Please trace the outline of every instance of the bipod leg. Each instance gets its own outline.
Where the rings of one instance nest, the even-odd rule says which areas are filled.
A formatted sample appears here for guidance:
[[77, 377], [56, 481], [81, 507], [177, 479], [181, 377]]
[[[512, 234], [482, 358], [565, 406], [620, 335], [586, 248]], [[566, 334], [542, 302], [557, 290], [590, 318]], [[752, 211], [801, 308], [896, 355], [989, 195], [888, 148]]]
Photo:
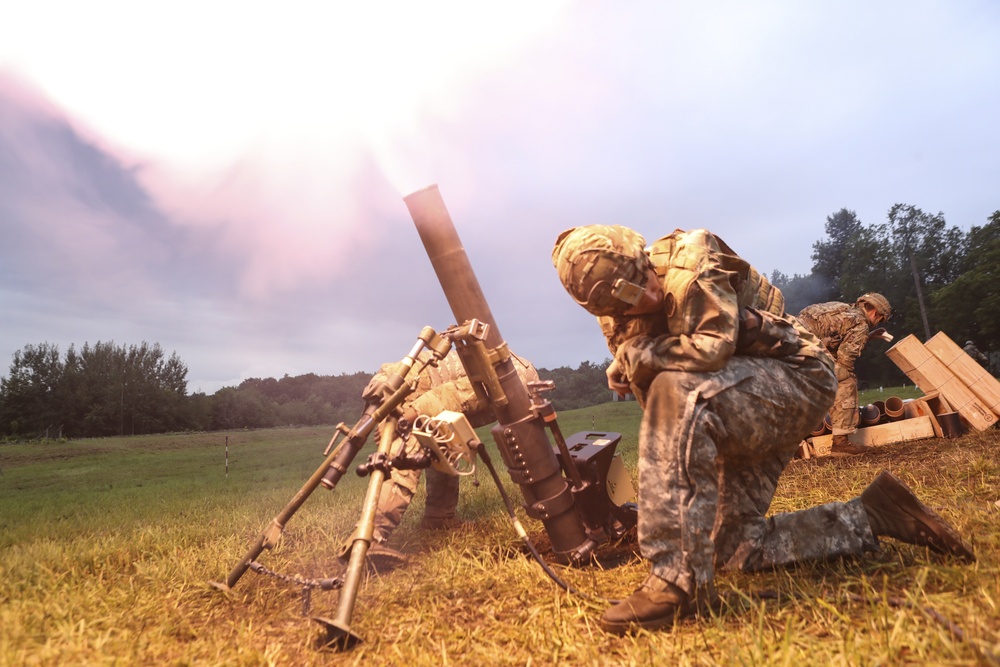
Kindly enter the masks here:
[[246, 553], [239, 563], [230, 572], [225, 583], [219, 582], [208, 582], [211, 587], [224, 591], [229, 591], [239, 580], [249, 568], [251, 562], [255, 560], [265, 549], [271, 549], [279, 542], [284, 526], [318, 486], [335, 458], [340, 452], [340, 447], [335, 447], [328, 455], [320, 466], [305, 483], [290, 501], [263, 531], [258, 540]]
[[[354, 533], [347, 569], [344, 575], [336, 612], [333, 619], [316, 616], [310, 617], [325, 628], [326, 634], [321, 644], [339, 650], [348, 650], [363, 640], [351, 631], [350, 623], [361, 582], [365, 572], [366, 558], [374, 533], [374, 520], [382, 487], [386, 474], [383, 469], [377, 467], [370, 472], [371, 476], [358, 525]], [[396, 436], [397, 418], [389, 417], [384, 422], [377, 452], [385, 458], [389, 455], [392, 443]]]

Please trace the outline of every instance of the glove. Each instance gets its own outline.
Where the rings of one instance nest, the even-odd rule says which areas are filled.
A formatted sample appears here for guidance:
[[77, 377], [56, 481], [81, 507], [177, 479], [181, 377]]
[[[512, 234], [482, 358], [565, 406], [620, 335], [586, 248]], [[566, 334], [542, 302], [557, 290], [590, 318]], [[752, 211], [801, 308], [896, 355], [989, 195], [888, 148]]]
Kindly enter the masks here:
[[886, 342], [890, 342], [893, 340], [893, 336], [887, 332], [887, 331], [884, 327], [880, 327], [871, 331], [868, 336], [869, 341], [878, 339]]

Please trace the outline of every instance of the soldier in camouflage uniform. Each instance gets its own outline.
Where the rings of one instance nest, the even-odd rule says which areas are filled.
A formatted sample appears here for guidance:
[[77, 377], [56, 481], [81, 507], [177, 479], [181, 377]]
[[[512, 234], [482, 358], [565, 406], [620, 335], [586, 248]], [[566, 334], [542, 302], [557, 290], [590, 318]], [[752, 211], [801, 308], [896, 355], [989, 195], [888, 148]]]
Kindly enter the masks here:
[[808, 306], [799, 313], [798, 318], [805, 327], [819, 338], [834, 359], [834, 371], [838, 383], [836, 395], [829, 411], [833, 433], [831, 454], [835, 456], [847, 456], [868, 453], [871, 448], [863, 444], [850, 441], [848, 436], [856, 431], [858, 420], [858, 399], [857, 378], [854, 372], [854, 366], [870, 337], [871, 329], [887, 321], [891, 315], [891, 306], [885, 297], [877, 293], [866, 293], [857, 299], [854, 305], [838, 302], [827, 302]]
[[806, 432], [817, 422], [836, 391], [833, 362], [817, 338], [792, 317], [783, 315], [783, 295], [716, 236], [704, 230], [676, 231], [645, 249], [642, 236], [621, 226], [592, 225], [568, 230], [558, 237], [552, 257], [563, 285], [576, 301], [597, 317], [614, 358], [607, 371], [610, 389], [635, 394], [644, 410], [639, 436], [639, 496], [638, 537], [642, 555], [651, 562], [651, 573], [639, 589], [604, 613], [600, 623], [606, 631], [621, 634], [641, 628], [662, 628], [713, 603], [715, 569], [758, 570], [802, 560], [861, 553], [878, 548], [877, 536], [888, 536], [972, 559], [972, 551], [945, 521], [923, 505], [898, 478], [883, 472], [857, 499], [766, 517], [779, 478]]
[[971, 357], [978, 363], [984, 367], [988, 365], [988, 357], [979, 350], [974, 341], [968, 340], [962, 350]]
[[[436, 366], [428, 366], [417, 379], [417, 386], [401, 406], [402, 413], [411, 423], [419, 415], [434, 417], [445, 410], [464, 413], [474, 429], [497, 420], [491, 407], [479, 398], [466, 374], [456, 351], [452, 349]], [[417, 489], [422, 469], [392, 469], [381, 489], [374, 520], [373, 540], [370, 555], [386, 562], [403, 560], [403, 555], [384, 546], [390, 535], [399, 525]], [[455, 516], [459, 495], [459, 478], [428, 467], [426, 473], [426, 498], [424, 512], [420, 525], [423, 529], [440, 530], [461, 526], [463, 522]], [[396, 370], [397, 363], [383, 365], [370, 382], [363, 395], [378, 395], [379, 389]], [[402, 450], [413, 456], [420, 453], [420, 444], [411, 434], [405, 441], [398, 436], [391, 445], [390, 457], [398, 455]], [[536, 369], [530, 362], [512, 354], [515, 369], [522, 381], [526, 383], [539, 380]], [[355, 538], [351, 536], [341, 553], [342, 559], [346, 558]]]

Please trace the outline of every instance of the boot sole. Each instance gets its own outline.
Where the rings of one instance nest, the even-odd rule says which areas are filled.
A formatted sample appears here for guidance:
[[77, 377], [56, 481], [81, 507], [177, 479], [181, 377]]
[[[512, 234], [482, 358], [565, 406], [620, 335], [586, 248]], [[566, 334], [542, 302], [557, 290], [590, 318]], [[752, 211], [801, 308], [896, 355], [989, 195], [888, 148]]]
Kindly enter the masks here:
[[721, 598], [713, 596], [711, 600], [707, 600], [694, 604], [688, 604], [679, 610], [674, 610], [671, 614], [658, 618], [643, 620], [633, 620], [611, 621], [601, 618], [599, 624], [605, 632], [618, 635], [625, 635], [642, 629], [652, 631], [668, 629], [679, 622], [710, 614], [714, 610], [721, 609]]
[[908, 487], [890, 473], [884, 472], [879, 475], [879, 484], [876, 488], [902, 512], [915, 519], [922, 529], [924, 545], [937, 552], [948, 554], [973, 562], [975, 557], [971, 549], [958, 534], [942, 517], [922, 503]]

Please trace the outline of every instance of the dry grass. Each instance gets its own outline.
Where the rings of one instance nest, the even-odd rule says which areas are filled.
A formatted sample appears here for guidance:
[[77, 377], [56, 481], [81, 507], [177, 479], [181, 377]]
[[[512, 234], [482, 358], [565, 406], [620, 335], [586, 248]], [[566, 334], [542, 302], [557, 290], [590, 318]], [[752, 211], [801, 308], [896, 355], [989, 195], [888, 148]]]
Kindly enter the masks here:
[[[463, 481], [461, 512], [477, 520], [471, 531], [443, 533], [419, 530], [420, 494], [392, 543], [411, 555], [410, 566], [387, 573], [372, 573], [361, 588], [351, 627], [364, 641], [347, 653], [317, 650], [322, 627], [304, 616], [300, 589], [249, 571], [228, 594], [212, 589], [205, 582], [223, 579], [267, 522], [279, 511], [318, 464], [329, 433], [316, 428], [230, 434], [231, 476], [222, 477], [221, 433], [66, 443], [33, 455], [0, 446], [0, 665], [328, 665], [332, 664], [453, 665], [971, 665], [1000, 663], [1000, 536], [1000, 434], [996, 431], [884, 447], [873, 457], [795, 461], [782, 480], [772, 509], [780, 512], [856, 496], [881, 469], [892, 469], [973, 543], [979, 562], [967, 566], [911, 546], [889, 542], [875, 556], [805, 565], [758, 575], [722, 575], [717, 582], [726, 602], [719, 612], [665, 631], [620, 638], [603, 633], [596, 624], [609, 599], [628, 595], [648, 570], [631, 544], [603, 545], [600, 566], [556, 570], [591, 599], [564, 593], [524, 554], [486, 473], [479, 488]], [[348, 475], [333, 493], [319, 489], [290, 522], [281, 545], [259, 559], [273, 570], [312, 578], [336, 574], [333, 553], [356, 519], [365, 482]], [[610, 404], [559, 416], [565, 434], [597, 426], [622, 432], [625, 463], [634, 467], [637, 405]], [[315, 591], [310, 598], [312, 614], [334, 617], [339, 593]], [[545, 543], [540, 523], [521, 518], [532, 536]], [[952, 633], [942, 620], [951, 620], [963, 635]]]

